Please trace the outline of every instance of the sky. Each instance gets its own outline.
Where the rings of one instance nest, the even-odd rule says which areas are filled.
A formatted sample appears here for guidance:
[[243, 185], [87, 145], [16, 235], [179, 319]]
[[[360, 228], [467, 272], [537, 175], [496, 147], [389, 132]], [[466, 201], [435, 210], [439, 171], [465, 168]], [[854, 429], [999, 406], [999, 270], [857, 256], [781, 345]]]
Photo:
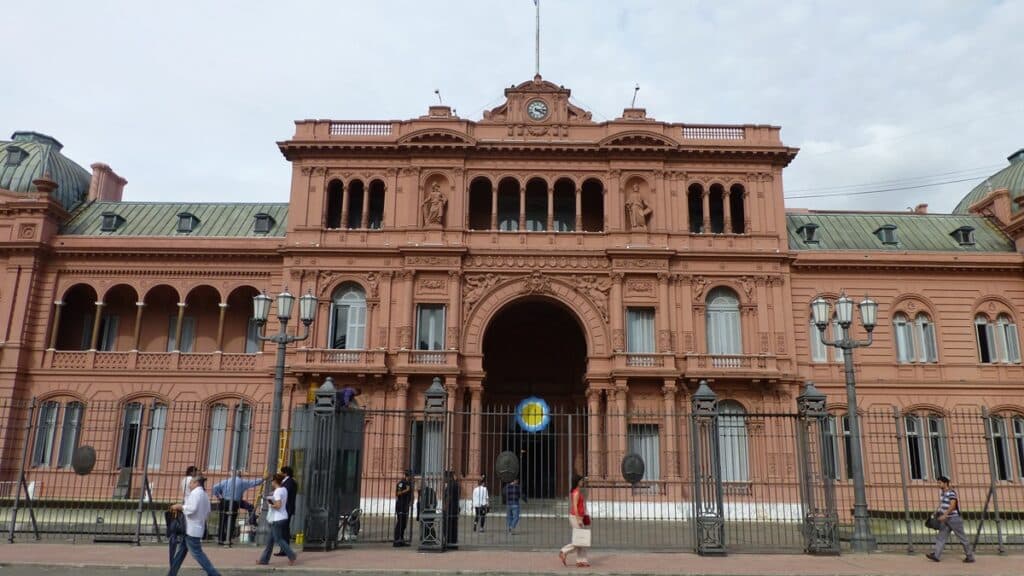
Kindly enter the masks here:
[[[534, 76], [535, 11], [531, 0], [218, 1], [34, 0], [4, 6], [5, 81], [0, 89], [0, 139], [19, 129], [52, 134], [65, 145], [64, 153], [83, 166], [103, 161], [128, 180], [125, 201], [288, 201], [291, 171], [275, 144], [292, 136], [296, 119], [409, 119], [423, 114], [436, 99], [434, 89], [464, 118], [479, 120], [483, 111], [503, 102], [503, 88]], [[541, 0], [541, 75], [572, 90], [573, 100], [600, 122], [620, 117], [638, 83], [637, 105], [661, 122], [781, 125], [784, 144], [802, 149], [783, 174], [787, 208], [902, 211], [925, 202], [931, 212], [947, 212], [984, 177], [1007, 165], [1006, 157], [1024, 146], [1024, 0], [823, 1]]]

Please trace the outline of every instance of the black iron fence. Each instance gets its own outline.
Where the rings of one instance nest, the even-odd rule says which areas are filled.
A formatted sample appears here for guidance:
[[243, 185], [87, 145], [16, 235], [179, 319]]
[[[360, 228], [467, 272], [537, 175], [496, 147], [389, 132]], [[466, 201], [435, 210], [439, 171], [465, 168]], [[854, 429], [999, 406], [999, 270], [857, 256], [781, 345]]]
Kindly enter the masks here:
[[[852, 529], [853, 491], [846, 415], [805, 406], [790, 413], [755, 413], [696, 394], [690, 411], [609, 413], [573, 407], [523, 406], [445, 411], [439, 425], [426, 410], [365, 410], [357, 499], [341, 510], [339, 522], [350, 522], [336, 537], [349, 543], [392, 542], [396, 536], [396, 488], [406, 468], [412, 471], [411, 516], [399, 538], [418, 546], [424, 533], [419, 518], [435, 513], [442, 517], [445, 543], [465, 547], [554, 548], [569, 540], [568, 497], [575, 476], [586, 476], [585, 491], [595, 546], [610, 549], [670, 549], [721, 552], [836, 552], [846, 549]], [[10, 540], [40, 538], [85, 542], [112, 540], [136, 543], [160, 539], [166, 506], [182, 497], [185, 470], [194, 464], [209, 477], [208, 491], [225, 478], [259, 479], [265, 470], [270, 406], [236, 403], [50, 402], [0, 400], [0, 523]], [[937, 476], [951, 476], [958, 491], [967, 532], [983, 551], [1024, 551], [1024, 420], [1019, 415], [980, 408], [953, 412], [874, 410], [860, 414], [870, 529], [881, 549], [915, 551], [935, 538], [923, 521], [938, 505]], [[221, 508], [214, 497], [209, 536], [233, 542], [250, 540], [253, 532], [245, 509]], [[300, 495], [307, 480], [301, 473], [318, 465], [294, 460], [314, 453], [294, 446], [281, 452], [299, 473]], [[261, 485], [245, 491], [246, 502], [259, 502]], [[449, 469], [456, 484], [442, 480]]]

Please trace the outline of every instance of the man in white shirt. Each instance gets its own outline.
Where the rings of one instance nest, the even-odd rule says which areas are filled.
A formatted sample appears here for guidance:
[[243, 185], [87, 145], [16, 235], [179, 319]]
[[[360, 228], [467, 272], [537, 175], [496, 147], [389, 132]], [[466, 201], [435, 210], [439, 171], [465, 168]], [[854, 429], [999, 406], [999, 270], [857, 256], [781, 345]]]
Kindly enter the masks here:
[[481, 532], [485, 531], [485, 525], [486, 515], [489, 510], [489, 494], [487, 486], [485, 484], [485, 478], [482, 476], [472, 493], [472, 504], [475, 512], [473, 526], [473, 531], [477, 530], [478, 525]]
[[208, 576], [221, 576], [202, 550], [201, 541], [205, 531], [207, 517], [210, 513], [210, 505], [209, 498], [205, 491], [206, 478], [200, 474], [191, 478], [189, 483], [190, 491], [183, 504], [173, 504], [170, 510], [184, 513], [186, 521], [186, 533], [184, 539], [184, 543], [180, 545], [172, 560], [168, 576], [176, 576], [182, 564], [187, 553], [191, 553], [193, 557]]

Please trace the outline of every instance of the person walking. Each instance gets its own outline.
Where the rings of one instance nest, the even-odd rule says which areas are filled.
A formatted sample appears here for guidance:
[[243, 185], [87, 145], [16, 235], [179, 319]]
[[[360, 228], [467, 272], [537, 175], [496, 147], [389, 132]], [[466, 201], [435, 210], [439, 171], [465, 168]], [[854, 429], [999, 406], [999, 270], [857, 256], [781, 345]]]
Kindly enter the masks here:
[[225, 545], [229, 542], [231, 536], [237, 535], [234, 519], [239, 508], [247, 510], [252, 509], [252, 504], [244, 500], [244, 492], [253, 487], [261, 485], [265, 480], [259, 478], [248, 480], [233, 475], [214, 485], [211, 493], [219, 499], [218, 544]]
[[288, 513], [287, 509], [288, 493], [287, 489], [283, 487], [284, 475], [279, 473], [272, 478], [273, 495], [267, 498], [269, 508], [267, 520], [271, 527], [271, 534], [257, 564], [264, 565], [269, 564], [271, 554], [276, 543], [289, 559], [289, 564], [294, 566], [297, 556], [290, 546], [288, 535]]
[[[573, 479], [573, 488], [570, 496], [569, 521], [573, 531], [572, 542], [561, 548], [559, 555], [563, 565], [567, 565], [567, 555], [575, 551], [576, 555], [576, 567], [591, 567], [586, 555], [589, 547], [590, 525], [590, 517], [587, 511], [584, 492], [585, 478], [576, 474]], [[587, 545], [578, 544], [579, 540], [577, 539], [578, 531], [585, 531]]]
[[489, 494], [488, 489], [485, 483], [485, 477], [481, 477], [472, 493], [472, 504], [474, 508], [473, 532], [477, 531], [478, 527], [481, 532], [485, 532], [485, 526], [486, 516], [489, 511]]
[[960, 515], [958, 493], [952, 488], [950, 479], [941, 474], [937, 479], [941, 488], [939, 505], [936, 511], [936, 518], [940, 523], [940, 528], [932, 552], [926, 554], [927, 558], [935, 562], [939, 562], [945, 545], [951, 532], [955, 534], [960, 541], [965, 554], [964, 563], [975, 563], [974, 555], [963, 527], [963, 521]]
[[516, 528], [520, 518], [522, 490], [518, 479], [514, 479], [505, 486], [504, 493], [507, 510], [506, 514], [507, 532], [511, 535]]
[[[288, 516], [286, 520], [285, 535], [287, 540], [291, 542], [292, 534], [290, 530], [290, 525], [295, 513], [295, 509], [297, 492], [297, 484], [293, 476], [293, 469], [289, 466], [284, 466], [279, 470], [284, 477], [282, 486], [287, 492], [286, 509]], [[286, 552], [282, 549], [273, 555], [278, 556], [286, 556]]]
[[201, 540], [205, 531], [207, 517], [210, 513], [210, 505], [209, 498], [205, 490], [206, 478], [199, 474], [191, 478], [189, 483], [190, 491], [188, 496], [183, 503], [177, 503], [170, 506], [171, 510], [183, 513], [186, 521], [186, 530], [183, 541], [178, 547], [177, 551], [172, 559], [167, 576], [177, 576], [186, 555], [190, 552], [193, 557], [208, 576], [220, 576], [219, 572], [213, 565], [202, 549]]
[[443, 522], [445, 534], [445, 547], [448, 549], [458, 549], [458, 522], [460, 510], [461, 488], [452, 470], [446, 470], [444, 477], [445, 482], [443, 490]]
[[396, 485], [395, 496], [395, 507], [396, 521], [393, 536], [393, 547], [400, 547], [409, 545], [405, 538], [406, 529], [412, 504], [412, 470], [406, 469], [403, 476]]

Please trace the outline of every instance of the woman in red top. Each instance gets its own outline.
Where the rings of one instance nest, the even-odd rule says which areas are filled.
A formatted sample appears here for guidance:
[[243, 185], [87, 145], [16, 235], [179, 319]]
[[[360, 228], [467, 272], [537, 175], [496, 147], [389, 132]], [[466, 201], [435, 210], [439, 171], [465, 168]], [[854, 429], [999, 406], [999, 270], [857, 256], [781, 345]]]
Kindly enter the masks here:
[[[573, 487], [570, 498], [569, 521], [573, 531], [580, 530], [589, 530], [589, 516], [587, 512], [585, 498], [583, 491], [586, 478], [576, 474], [573, 479]], [[590, 565], [586, 557], [587, 547], [578, 546], [571, 543], [561, 548], [559, 555], [563, 565], [566, 565], [567, 555], [575, 550], [577, 567], [589, 567]]]

